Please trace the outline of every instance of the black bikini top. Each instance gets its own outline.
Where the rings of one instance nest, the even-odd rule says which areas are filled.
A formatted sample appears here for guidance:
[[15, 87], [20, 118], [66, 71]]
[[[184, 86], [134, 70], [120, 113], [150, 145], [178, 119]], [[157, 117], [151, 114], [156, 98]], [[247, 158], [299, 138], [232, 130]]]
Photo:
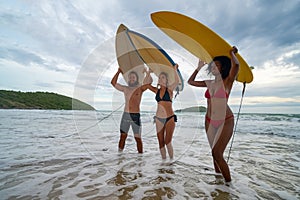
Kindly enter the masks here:
[[163, 101], [167, 101], [172, 102], [172, 101], [169, 94], [168, 89], [167, 88], [162, 98], [160, 98], [160, 90], [159, 88], [156, 94], [156, 97], [155, 98], [157, 102]]

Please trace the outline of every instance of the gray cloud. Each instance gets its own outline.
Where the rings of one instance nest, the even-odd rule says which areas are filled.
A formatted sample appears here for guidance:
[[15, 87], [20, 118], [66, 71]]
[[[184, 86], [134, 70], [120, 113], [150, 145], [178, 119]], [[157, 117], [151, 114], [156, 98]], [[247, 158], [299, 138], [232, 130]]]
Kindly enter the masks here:
[[[12, 9], [2, 10], [1, 17], [4, 22], [5, 20], [6, 28], [12, 32], [20, 32], [30, 38], [33, 38], [38, 45], [38, 49], [48, 54], [72, 63], [80, 64], [82, 60], [88, 53], [90, 49], [103, 39], [104, 32], [95, 22], [88, 18], [74, 7], [74, 6], [66, 1], [60, 1], [55, 3], [51, 1], [47, 3], [43, 2], [37, 2], [27, 5], [27, 12], [23, 13], [13, 10], [14, 15], [11, 14]], [[18, 41], [20, 46], [26, 44], [26, 41]]]
[[39, 82], [35, 82], [35, 85], [42, 88], [54, 88], [54, 84], [46, 82], [38, 81]]
[[52, 71], [61, 72], [66, 72], [66, 70], [58, 66], [60, 63], [54, 60], [47, 60], [43, 58], [39, 55], [33, 52], [19, 48], [13, 47], [0, 47], [0, 58], [1, 58], [5, 60], [10, 60], [16, 62], [25, 67], [31, 67], [32, 65], [36, 65]]
[[70, 81], [56, 81], [57, 83], [62, 84], [74, 86], [74, 82]]
[[[193, 2], [185, 3], [189, 5], [184, 14], [185, 14], [203, 23], [220, 35], [232, 45], [237, 45], [240, 49], [240, 51], [245, 57], [250, 64], [259, 66], [268, 59], [273, 59], [280, 55], [286, 48], [300, 41], [300, 15], [298, 14], [300, 10], [300, 1], [290, 1], [286, 0], [280, 1], [277, 0], [273, 1], [263, 0], [265, 1], [232, 1], [211, 1], [203, 3]], [[257, 56], [258, 52], [265, 56]]]
[[35, 54], [30, 52], [28, 52], [19, 48], [4, 47], [0, 47], [0, 58], [11, 60], [12, 60], [21, 64], [25, 66], [29, 66], [32, 63], [43, 64], [44, 62], [44, 60], [42, 58]]
[[[184, 10], [185, 14], [202, 22], [207, 25], [233, 44], [240, 45], [242, 49], [246, 49], [250, 51], [256, 51], [262, 48], [268, 57], [279, 51], [274, 49], [288, 46], [300, 40], [300, 17], [298, 13], [300, 9], [300, 3], [297, 1], [250, 1], [242, 2], [238, 1], [220, 2], [208, 2], [190, 1], [189, 3], [175, 2], [170, 6], [170, 2], [154, 1], [150, 4], [146, 4], [145, 2], [135, 1], [129, 5], [126, 1], [104, 1], [94, 2], [91, 7], [91, 2], [71, 1], [60, 1], [54, 2], [50, 2], [35, 2], [27, 5], [28, 12], [24, 13], [17, 11], [12, 14], [12, 9], [2, 9], [1, 17], [10, 29], [17, 30], [30, 37], [35, 39], [44, 52], [76, 64], [80, 64], [92, 48], [97, 46], [105, 38], [109, 38], [114, 36], [116, 29], [120, 23], [124, 23], [133, 28], [154, 26], [150, 19], [150, 13], [160, 10], [170, 10], [181, 12]], [[246, 53], [245, 55], [249, 54], [248, 60], [256, 65], [264, 61], [258, 58], [253, 58], [252, 53]], [[250, 45], [251, 49], [247, 49], [246, 45]], [[268, 49], [262, 47], [267, 45]]]
[[[296, 95], [298, 92], [298, 96], [300, 96], [300, 94], [298, 90], [294, 87], [293, 83], [290, 83], [290, 87], [286, 86], [287, 85], [280, 87], [272, 87], [274, 88], [269, 87], [265, 87], [257, 88], [254, 90], [247, 90], [246, 88], [246, 95], [249, 97], [263, 97], [274, 96], [284, 98], [295, 97], [295, 93]], [[240, 95], [238, 91], [236, 96]]]
[[295, 54], [289, 58], [286, 58], [286, 62], [289, 63], [295, 63], [297, 67], [297, 64], [300, 69], [300, 48], [299, 51], [297, 54]]

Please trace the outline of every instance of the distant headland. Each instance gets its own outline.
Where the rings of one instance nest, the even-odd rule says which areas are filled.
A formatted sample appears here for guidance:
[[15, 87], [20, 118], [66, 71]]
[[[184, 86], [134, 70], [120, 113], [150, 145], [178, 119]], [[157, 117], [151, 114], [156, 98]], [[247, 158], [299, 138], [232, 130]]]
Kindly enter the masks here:
[[193, 106], [195, 107], [190, 107], [182, 109], [177, 110], [174, 112], [206, 112], [206, 107], [200, 106]]
[[0, 109], [42, 109], [65, 110], [96, 110], [88, 104], [76, 99], [62, 95], [54, 93], [44, 92], [26, 92], [16, 91], [0, 90]]

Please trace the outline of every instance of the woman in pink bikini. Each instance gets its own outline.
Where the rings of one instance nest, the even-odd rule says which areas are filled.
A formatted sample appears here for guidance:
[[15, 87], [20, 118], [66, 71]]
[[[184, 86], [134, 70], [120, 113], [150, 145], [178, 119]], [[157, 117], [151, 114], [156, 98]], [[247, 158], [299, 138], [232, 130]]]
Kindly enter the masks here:
[[227, 103], [232, 87], [233, 83], [235, 80], [239, 70], [239, 62], [236, 56], [237, 51], [238, 51], [236, 47], [232, 47], [230, 51], [231, 60], [228, 56], [218, 56], [214, 58], [212, 62], [208, 66], [208, 73], [213, 75], [215, 78], [212, 80], [195, 81], [195, 78], [199, 71], [206, 63], [200, 60], [199, 61], [197, 69], [193, 73], [189, 79], [188, 82], [190, 85], [198, 87], [207, 87], [205, 94], [206, 99], [207, 97], [207, 110], [205, 118], [205, 128], [208, 140], [211, 148], [215, 171], [222, 174], [226, 182], [231, 182], [231, 177], [229, 168], [223, 156], [224, 151], [233, 133], [234, 123], [234, 117], [232, 112], [230, 108]]

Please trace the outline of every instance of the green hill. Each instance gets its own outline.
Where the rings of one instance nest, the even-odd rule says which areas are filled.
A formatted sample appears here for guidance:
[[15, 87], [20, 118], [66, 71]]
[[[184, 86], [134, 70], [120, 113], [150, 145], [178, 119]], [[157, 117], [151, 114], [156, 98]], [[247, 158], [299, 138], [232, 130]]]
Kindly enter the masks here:
[[26, 92], [14, 91], [0, 90], [0, 109], [43, 109], [66, 110], [95, 110], [93, 107], [81, 101], [65, 96], [54, 93], [44, 92]]
[[174, 112], [206, 112], [206, 108], [202, 106], [193, 106], [195, 107], [191, 107], [177, 110]]

